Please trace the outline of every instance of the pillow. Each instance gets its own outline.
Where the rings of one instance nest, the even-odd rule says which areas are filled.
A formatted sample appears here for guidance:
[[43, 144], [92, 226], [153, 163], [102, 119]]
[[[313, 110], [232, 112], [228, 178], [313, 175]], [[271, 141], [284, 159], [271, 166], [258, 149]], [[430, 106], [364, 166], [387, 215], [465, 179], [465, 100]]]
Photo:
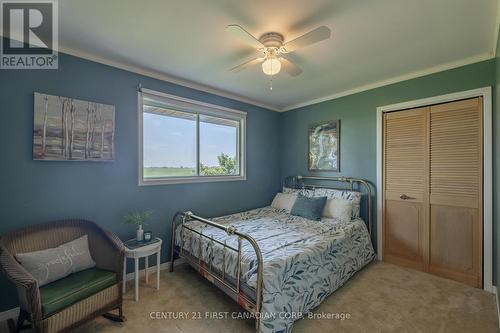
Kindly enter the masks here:
[[284, 185], [282, 193], [293, 193], [297, 194], [299, 193], [305, 196], [310, 197], [314, 196], [314, 189], [298, 188], [299, 189], [286, 187]]
[[295, 202], [297, 195], [296, 193], [277, 193], [271, 204], [271, 207], [279, 209], [283, 209], [287, 211], [289, 213], [291, 210]]
[[28, 253], [17, 253], [16, 258], [19, 262], [38, 282], [39, 287], [67, 276], [70, 274], [90, 268], [96, 265], [90, 254], [88, 243], [88, 236], [85, 235], [81, 237], [57, 247]]
[[361, 196], [362, 196], [360, 192], [348, 190], [331, 189], [323, 188], [316, 188], [313, 196], [325, 196], [329, 199], [339, 199], [351, 201], [353, 205], [352, 210], [352, 218], [359, 218], [360, 214], [360, 208]]
[[322, 215], [328, 218], [334, 218], [346, 222], [351, 221], [352, 215], [353, 206], [353, 202], [348, 200], [332, 198], [331, 199], [327, 199]]
[[362, 194], [360, 192], [348, 190], [336, 189], [331, 189], [318, 187], [313, 189], [307, 188], [301, 188], [297, 189], [283, 186], [283, 193], [300, 193], [305, 196], [312, 197], [319, 197], [326, 196], [328, 199], [333, 198], [342, 199], [352, 201], [353, 205], [352, 218], [359, 218], [360, 214], [360, 206], [361, 198]]
[[320, 221], [322, 214], [327, 198], [325, 197], [307, 197], [299, 193], [297, 197], [293, 206], [290, 214], [303, 217], [308, 219]]

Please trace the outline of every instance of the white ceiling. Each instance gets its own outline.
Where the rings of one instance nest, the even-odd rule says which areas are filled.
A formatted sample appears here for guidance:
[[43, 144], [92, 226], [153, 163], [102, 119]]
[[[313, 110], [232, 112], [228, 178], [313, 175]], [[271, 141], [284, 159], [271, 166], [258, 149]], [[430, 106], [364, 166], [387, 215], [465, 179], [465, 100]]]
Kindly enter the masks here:
[[[393, 82], [493, 57], [496, 44], [497, 0], [278, 0], [250, 0], [244, 1], [222, 0], [84, 0], [59, 0], [59, 17], [60, 51], [103, 62], [277, 110], [285, 110]], [[239, 73], [231, 73], [226, 70], [256, 55], [256, 51], [232, 37], [224, 29], [229, 24], [240, 24], [257, 37], [266, 32], [274, 31], [282, 33], [287, 41], [299, 36], [321, 25], [326, 25], [333, 31], [331, 39], [294, 52], [289, 58], [304, 70], [299, 77], [291, 77], [282, 71], [273, 80], [273, 90], [269, 91], [268, 80], [258, 65]]]

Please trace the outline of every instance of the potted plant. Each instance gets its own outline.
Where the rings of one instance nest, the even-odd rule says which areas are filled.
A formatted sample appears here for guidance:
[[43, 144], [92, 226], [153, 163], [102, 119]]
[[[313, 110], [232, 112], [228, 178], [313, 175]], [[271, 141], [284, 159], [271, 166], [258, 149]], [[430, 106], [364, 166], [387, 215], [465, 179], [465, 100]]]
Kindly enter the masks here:
[[140, 212], [136, 210], [135, 212], [127, 214], [124, 218], [123, 223], [125, 224], [129, 224], [136, 225], [138, 228], [136, 233], [136, 237], [137, 241], [143, 241], [144, 230], [143, 229], [143, 225], [146, 225], [149, 220], [150, 220], [153, 214], [153, 210], [145, 210], [147, 211]]

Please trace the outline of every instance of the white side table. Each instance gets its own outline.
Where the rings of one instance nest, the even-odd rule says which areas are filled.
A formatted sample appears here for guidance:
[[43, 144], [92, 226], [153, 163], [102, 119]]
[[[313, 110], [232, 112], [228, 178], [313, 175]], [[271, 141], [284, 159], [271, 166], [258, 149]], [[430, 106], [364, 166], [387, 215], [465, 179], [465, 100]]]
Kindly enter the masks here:
[[148, 284], [148, 256], [155, 254], [157, 260], [156, 266], [157, 280], [156, 289], [159, 289], [160, 279], [160, 255], [161, 251], [162, 239], [158, 238], [154, 238], [158, 240], [157, 242], [147, 244], [143, 246], [132, 248], [127, 247], [127, 242], [125, 242], [125, 249], [123, 277], [123, 293], [127, 292], [126, 291], [126, 268], [127, 258], [134, 258], [135, 280], [135, 301], [138, 301], [139, 297], [139, 259], [145, 257], [145, 279]]

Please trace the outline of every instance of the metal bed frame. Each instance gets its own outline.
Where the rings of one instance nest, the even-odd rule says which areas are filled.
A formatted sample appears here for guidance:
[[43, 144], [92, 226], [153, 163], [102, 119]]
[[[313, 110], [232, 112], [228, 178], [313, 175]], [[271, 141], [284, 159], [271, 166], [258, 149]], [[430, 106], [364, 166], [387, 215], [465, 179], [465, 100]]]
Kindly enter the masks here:
[[[260, 324], [260, 312], [262, 307], [263, 261], [262, 253], [256, 240], [248, 234], [241, 233], [232, 225], [226, 226], [196, 215], [190, 211], [176, 213], [172, 220], [172, 227], [170, 272], [174, 272], [174, 265], [175, 255], [183, 259], [209, 281], [220, 289], [248, 311], [254, 315], [256, 321], [255, 326], [258, 333]], [[365, 208], [366, 213], [365, 217], [369, 234], [372, 238], [372, 193], [370, 184], [367, 180], [356, 178], [344, 177], [290, 176], [285, 178], [283, 185], [287, 187], [298, 189], [308, 189], [323, 188], [345, 190], [355, 190], [360, 191], [364, 188], [367, 201]], [[254, 249], [257, 261], [257, 278], [255, 292], [255, 298], [243, 290], [241, 280], [240, 282], [242, 245], [243, 240], [248, 241]], [[187, 220], [195, 220], [225, 231], [229, 235], [238, 237], [238, 248], [232, 247], [185, 225]], [[201, 241], [203, 237], [208, 239], [211, 247], [214, 242], [223, 246], [223, 268], [222, 273], [212, 267], [213, 256], [211, 255], [208, 263], [201, 259], [202, 250]], [[184, 249], [184, 241], [183, 234], [184, 228], [196, 234], [200, 238], [198, 256]], [[232, 279], [226, 275], [226, 251], [233, 251], [237, 253], [237, 266], [236, 277]], [[179, 221], [182, 228], [180, 232], [180, 246], [175, 247], [175, 231]], [[334, 183], [344, 183], [344, 186], [317, 185], [317, 181], [330, 181]], [[305, 184], [309, 180], [313, 183]]]

